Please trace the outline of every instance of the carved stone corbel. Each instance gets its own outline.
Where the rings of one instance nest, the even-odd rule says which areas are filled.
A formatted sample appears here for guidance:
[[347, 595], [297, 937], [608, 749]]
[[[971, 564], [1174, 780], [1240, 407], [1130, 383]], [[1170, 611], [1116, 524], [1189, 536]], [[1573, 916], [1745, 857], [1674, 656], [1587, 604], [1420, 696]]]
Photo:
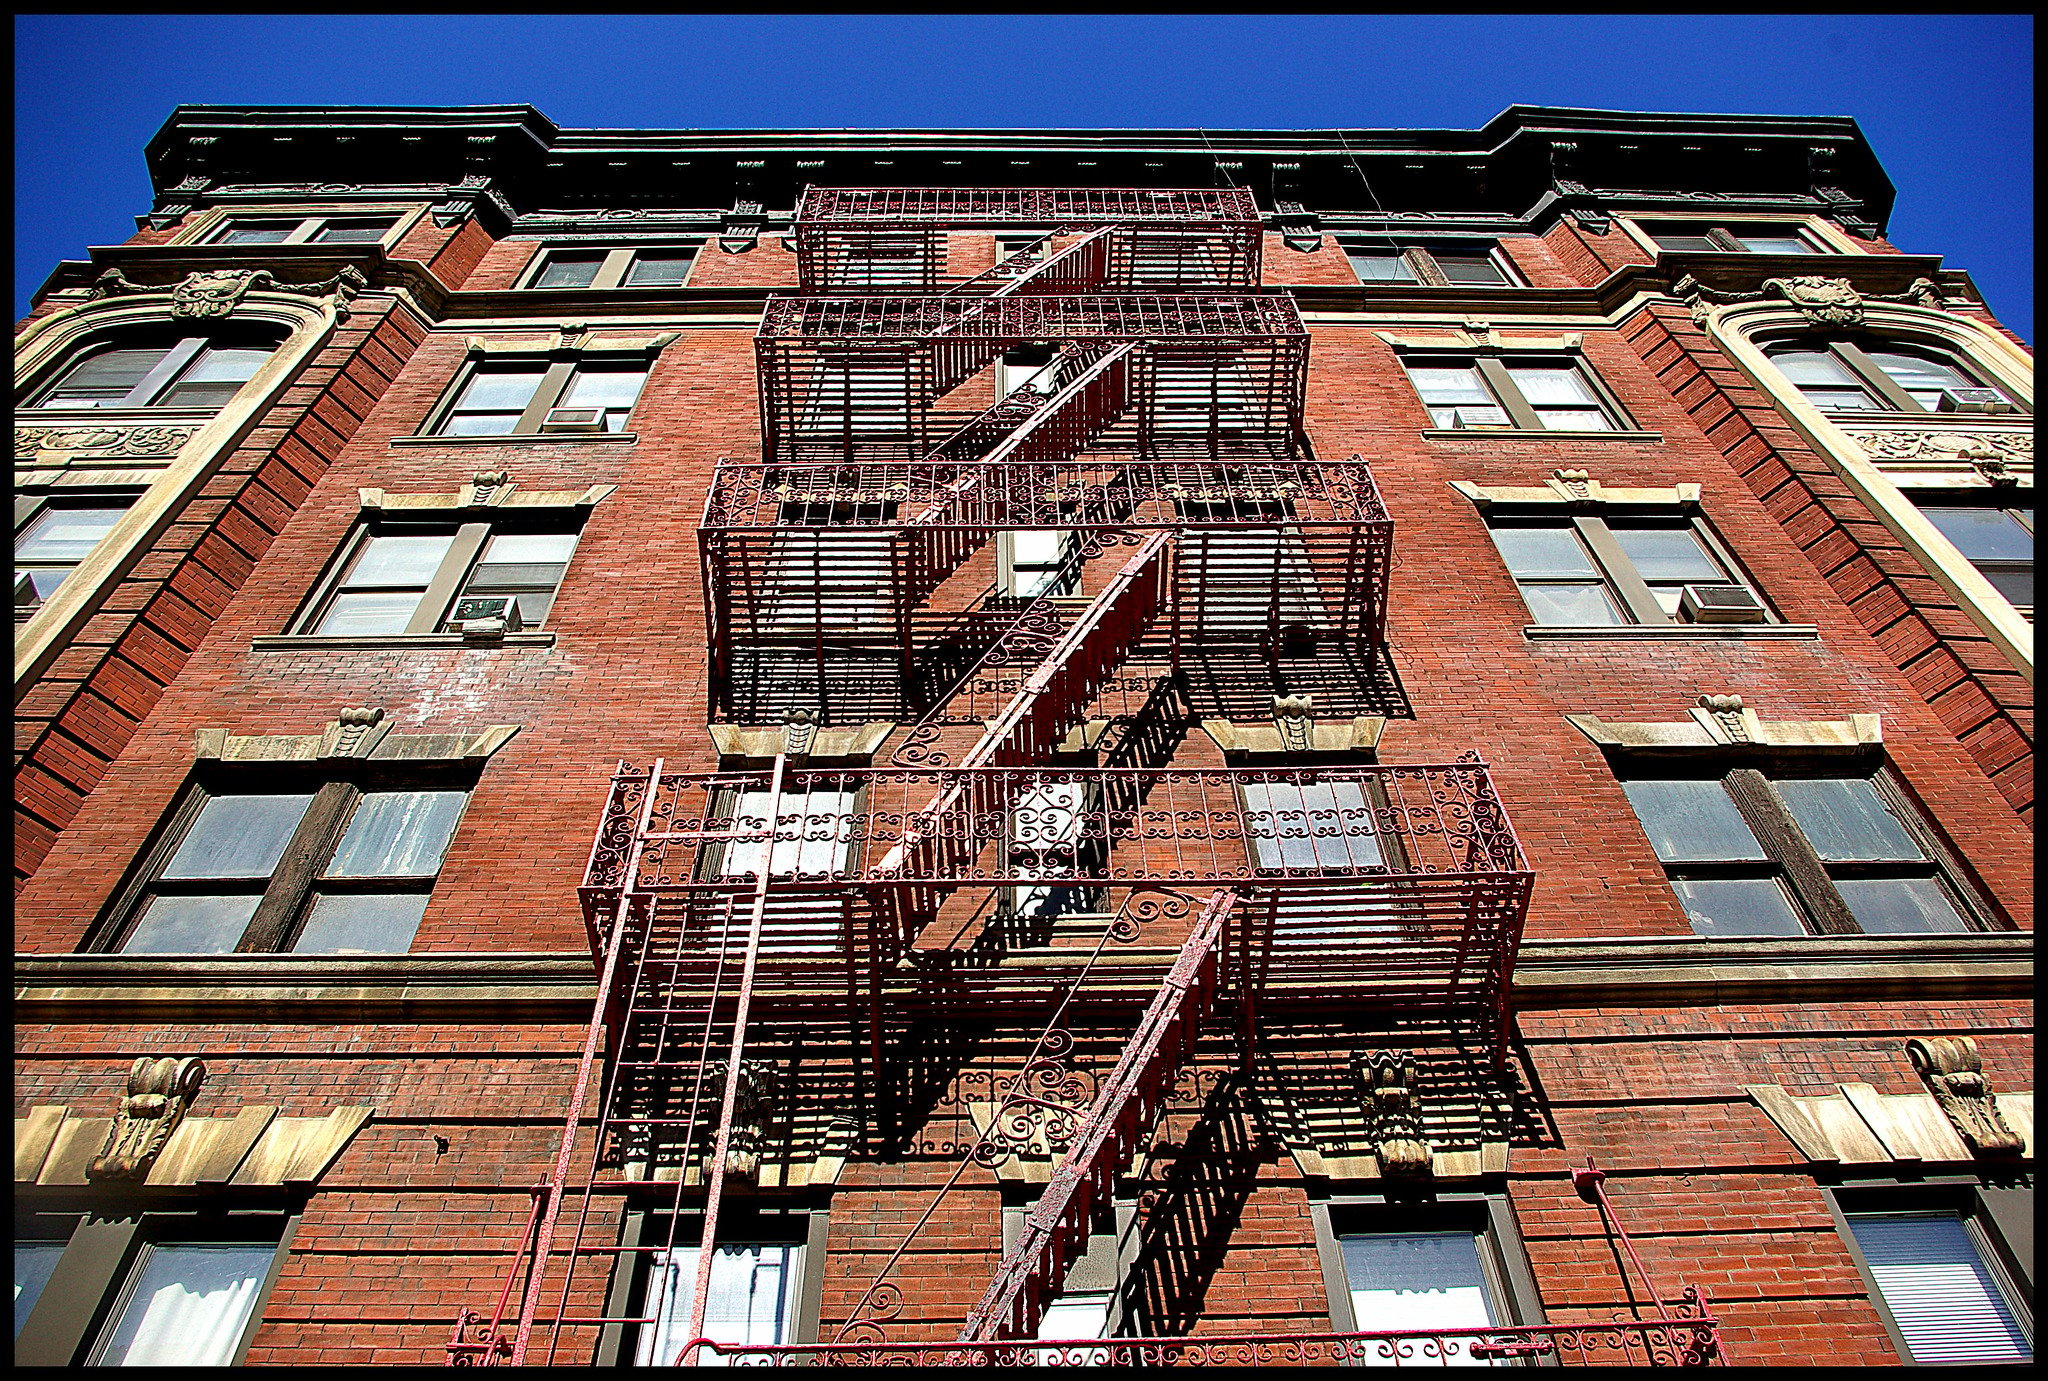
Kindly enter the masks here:
[[1304, 694], [1290, 697], [1274, 696], [1272, 700], [1274, 723], [1279, 732], [1283, 752], [1304, 753], [1314, 748], [1314, 720], [1313, 695]]
[[1913, 1064], [1938, 1105], [1967, 1145], [1978, 1155], [2016, 1155], [2023, 1149], [2023, 1141], [2001, 1115], [1989, 1082], [1983, 1075], [1980, 1055], [1973, 1037], [1931, 1037], [1908, 1041], [1906, 1049]]
[[1697, 706], [1706, 712], [1730, 744], [1745, 744], [1753, 741], [1749, 726], [1743, 715], [1744, 703], [1740, 695], [1724, 695], [1702, 694], [1697, 699]]
[[[727, 1148], [726, 1171], [728, 1175], [751, 1179], [758, 1178], [775, 1089], [775, 1066], [767, 1061], [742, 1060], [735, 1091], [732, 1129]], [[709, 1086], [716, 1090], [715, 1097], [722, 1100], [728, 1064], [722, 1060], [708, 1065]]]
[[136, 1059], [127, 1078], [127, 1090], [99, 1154], [86, 1169], [89, 1180], [132, 1180], [144, 1178], [186, 1114], [207, 1072], [199, 1057]]
[[1365, 1090], [1370, 1133], [1383, 1174], [1389, 1178], [1426, 1178], [1432, 1173], [1432, 1149], [1424, 1137], [1416, 1103], [1413, 1058], [1401, 1053], [1383, 1050], [1354, 1054], [1352, 1061], [1353, 1072]]
[[785, 718], [782, 749], [784, 755], [791, 760], [801, 760], [809, 757], [815, 744], [819, 728], [816, 714], [808, 709], [796, 709], [788, 712]]

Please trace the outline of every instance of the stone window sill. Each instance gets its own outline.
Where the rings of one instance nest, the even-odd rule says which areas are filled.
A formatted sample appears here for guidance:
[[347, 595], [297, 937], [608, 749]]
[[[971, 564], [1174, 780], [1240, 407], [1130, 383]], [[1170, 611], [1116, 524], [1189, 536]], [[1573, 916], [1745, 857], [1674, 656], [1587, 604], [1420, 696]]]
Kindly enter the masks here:
[[1421, 434], [1424, 439], [1433, 441], [1506, 439], [1519, 441], [1538, 440], [1590, 441], [1612, 441], [1638, 444], [1663, 443], [1662, 433], [1657, 431], [1627, 430], [1600, 431], [1496, 428], [1463, 428], [1459, 429], [1426, 429]]
[[252, 639], [251, 650], [261, 652], [307, 650], [406, 650], [430, 648], [490, 649], [500, 647], [547, 647], [555, 644], [555, 634], [550, 631], [531, 631], [504, 634], [492, 639], [469, 639], [458, 633], [448, 633], [364, 636], [286, 635], [260, 636]]
[[407, 435], [390, 437], [389, 445], [396, 447], [423, 446], [468, 446], [588, 443], [632, 444], [637, 442], [637, 432], [612, 432], [506, 434], [486, 436]]
[[1523, 628], [1524, 637], [1531, 641], [1572, 640], [1655, 641], [1659, 640], [1696, 641], [1813, 639], [1818, 637], [1818, 627], [1804, 624], [1755, 624], [1597, 625], [1593, 626], [1529, 625]]

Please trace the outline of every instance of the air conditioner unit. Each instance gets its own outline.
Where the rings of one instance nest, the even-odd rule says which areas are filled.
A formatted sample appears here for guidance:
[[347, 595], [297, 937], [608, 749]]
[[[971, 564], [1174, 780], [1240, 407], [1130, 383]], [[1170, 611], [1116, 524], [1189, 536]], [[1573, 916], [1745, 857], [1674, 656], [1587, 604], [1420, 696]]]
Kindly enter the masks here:
[[1683, 588], [1680, 604], [1681, 613], [1686, 620], [1695, 623], [1758, 623], [1766, 621], [1766, 611], [1755, 593], [1747, 587], [1738, 585], [1688, 585]]
[[1941, 412], [1994, 414], [2015, 411], [2014, 406], [1997, 390], [1982, 388], [1944, 390], [1938, 401], [1936, 410]]
[[516, 596], [475, 596], [458, 599], [449, 622], [466, 636], [521, 631], [523, 627]]
[[600, 408], [576, 407], [558, 407], [549, 410], [541, 426], [542, 433], [579, 433], [600, 432], [604, 430], [604, 411]]

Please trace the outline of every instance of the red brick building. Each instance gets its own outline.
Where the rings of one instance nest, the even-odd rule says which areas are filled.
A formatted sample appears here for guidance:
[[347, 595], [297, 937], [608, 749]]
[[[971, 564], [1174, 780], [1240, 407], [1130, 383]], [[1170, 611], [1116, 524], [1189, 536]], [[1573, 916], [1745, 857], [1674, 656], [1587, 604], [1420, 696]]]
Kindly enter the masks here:
[[1884, 242], [1893, 189], [1851, 120], [1511, 109], [1480, 131], [573, 131], [526, 109], [185, 108], [148, 147], [157, 202], [129, 242], [56, 267], [17, 340], [17, 1360], [47, 1364], [773, 1362], [1990, 1363], [2031, 1357], [2031, 358], [1959, 270]]

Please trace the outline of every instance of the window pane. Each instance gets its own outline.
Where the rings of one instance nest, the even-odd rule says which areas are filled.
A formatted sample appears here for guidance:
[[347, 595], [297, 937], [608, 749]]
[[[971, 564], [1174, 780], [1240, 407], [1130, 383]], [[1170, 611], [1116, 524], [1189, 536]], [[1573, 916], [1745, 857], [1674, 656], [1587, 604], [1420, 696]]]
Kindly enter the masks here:
[[[1090, 1340], [1106, 1337], [1113, 1295], [1105, 1291], [1064, 1295], [1048, 1304], [1033, 1338], [1041, 1341]], [[1107, 1366], [1111, 1360], [1109, 1350], [1053, 1347], [1041, 1349], [1030, 1355], [1032, 1363], [1039, 1366]], [[1020, 1361], [1025, 1360], [1023, 1354], [1013, 1354]]]
[[[704, 1337], [727, 1344], [774, 1345], [785, 1341], [793, 1311], [800, 1247], [786, 1244], [721, 1244], [714, 1250], [704, 1323]], [[654, 1254], [649, 1272], [648, 1300], [642, 1309], [657, 1322], [640, 1328], [635, 1363], [641, 1366], [674, 1366], [689, 1338], [689, 1325], [694, 1299], [697, 1248], [679, 1248]], [[727, 1359], [700, 1353], [699, 1365], [729, 1366]]]
[[1868, 355], [1891, 379], [1926, 405], [1932, 407], [1943, 391], [1953, 388], [1977, 388], [1983, 386], [1959, 369], [1947, 363], [1921, 356], [1915, 353], [1895, 351], [1868, 351]]
[[2033, 557], [2033, 535], [2019, 519], [2000, 509], [1985, 507], [1951, 507], [1921, 505], [1920, 510], [1938, 530], [1954, 544], [1962, 555], [1972, 560], [2014, 560], [2031, 561]]
[[499, 533], [492, 536], [483, 553], [482, 564], [542, 564], [565, 565], [573, 553], [577, 540], [576, 533]]
[[228, 877], [261, 878], [270, 876], [290, 838], [310, 806], [313, 795], [309, 794], [221, 795], [208, 799], [161, 876], [172, 879], [194, 879]]
[[14, 1332], [17, 1337], [65, 1250], [66, 1243], [59, 1241], [17, 1242], [14, 1248]]
[[1538, 410], [1538, 414], [1546, 429], [1562, 431], [1610, 431], [1614, 429], [1611, 422], [1603, 412], [1579, 409], [1543, 408]]
[[1774, 878], [1746, 879], [1672, 879], [1672, 885], [1697, 934], [1708, 938], [1767, 935], [1804, 935], [1807, 931], [1780, 883]]
[[1433, 404], [1491, 404], [1494, 400], [1484, 384], [1476, 368], [1464, 367], [1411, 366], [1408, 371], [1425, 402]]
[[[1477, 1235], [1470, 1232], [1344, 1235], [1340, 1241], [1356, 1330], [1368, 1332], [1482, 1328], [1499, 1322], [1488, 1295], [1479, 1257]], [[1464, 1354], [1464, 1343], [1453, 1343], [1444, 1361], [1462, 1365], [1485, 1364]]]
[[1938, 882], [1931, 878], [1898, 879], [1837, 879], [1835, 884], [1859, 925], [1869, 934], [1966, 932], [1970, 927], [1945, 896]]
[[1503, 284], [1508, 281], [1500, 268], [1488, 255], [1450, 255], [1436, 252], [1433, 257], [1444, 277], [1453, 284]]
[[2034, 574], [2030, 565], [2024, 569], [1987, 567], [1982, 572], [1994, 587], [2011, 603], [2018, 609], [2029, 610], [2034, 606]]
[[511, 435], [517, 425], [520, 414], [507, 412], [491, 414], [455, 414], [450, 416], [440, 431], [441, 435], [461, 436]]
[[689, 254], [658, 253], [635, 255], [624, 279], [624, 286], [670, 286], [684, 284], [694, 257]]
[[170, 346], [104, 350], [77, 363], [37, 405], [44, 407], [117, 406], [165, 356]]
[[195, 361], [180, 377], [182, 382], [229, 382], [238, 384], [250, 380], [272, 353], [266, 348], [229, 348], [209, 347], [202, 351]]
[[1362, 283], [1394, 282], [1417, 282], [1416, 275], [1405, 257], [1399, 254], [1353, 254], [1349, 258]]
[[852, 837], [853, 791], [819, 790], [783, 793], [770, 854], [770, 840], [765, 836], [768, 829], [769, 792], [744, 791], [734, 808], [733, 830], [740, 833], [756, 833], [756, 838], [733, 840], [726, 845], [720, 873], [723, 877], [758, 876], [765, 858], [773, 875], [823, 876], [839, 870]]
[[78, 563], [85, 558], [127, 510], [129, 503], [89, 507], [46, 508], [16, 537], [15, 554], [19, 560]]
[[456, 405], [457, 411], [523, 411], [545, 375], [545, 366], [537, 364], [527, 367], [479, 369], [465, 387]]
[[1020, 530], [1009, 533], [1014, 563], [1021, 565], [1044, 565], [1061, 563], [1066, 554], [1066, 535], [1058, 530]]
[[436, 873], [468, 795], [462, 791], [389, 791], [366, 793], [357, 804], [325, 876], [334, 877], [369, 876], [424, 876]]
[[1341, 781], [1326, 783], [1255, 783], [1243, 785], [1244, 825], [1256, 867], [1295, 869], [1358, 869], [1383, 867], [1384, 858], [1376, 833], [1374, 817], [1358, 782]]
[[1598, 400], [1575, 368], [1566, 367], [1523, 365], [1511, 363], [1506, 368], [1527, 401], [1536, 406], [1581, 406], [1598, 411]]
[[1847, 1214], [1849, 1225], [1886, 1305], [1905, 1340], [1912, 1361], [1922, 1364], [1981, 1364], [2032, 1360], [2031, 1344], [2016, 1321], [1995, 1277], [1982, 1261], [1959, 1215], [1942, 1213]]
[[298, 227], [299, 221], [265, 223], [257, 222], [232, 223], [217, 243], [239, 244], [280, 243]]
[[405, 535], [380, 535], [371, 537], [355, 560], [345, 585], [353, 590], [371, 587], [422, 587], [430, 583], [453, 540], [453, 534]]
[[256, 893], [231, 896], [159, 896], [152, 899], [139, 923], [121, 949], [124, 954], [170, 953], [174, 954], [231, 953], [241, 939], [262, 897]]
[[1839, 410], [1883, 410], [1884, 406], [1863, 387], [1853, 372], [1831, 354], [1823, 351], [1782, 351], [1770, 353], [1769, 359], [1815, 406]]
[[1784, 779], [1773, 784], [1813, 848], [1825, 860], [1917, 860], [1926, 857], [1901, 823], [1889, 812], [1874, 785], [1864, 778], [1844, 779]]
[[421, 598], [420, 592], [405, 593], [344, 593], [337, 595], [314, 632], [321, 635], [338, 636], [384, 636], [404, 633]]
[[1796, 235], [1743, 232], [1739, 237], [1739, 241], [1748, 252], [1779, 254], [1815, 254], [1816, 250]]
[[1660, 859], [1668, 862], [1721, 860], [1764, 860], [1767, 856], [1722, 784], [1713, 780], [1624, 780], [1622, 787]]
[[534, 280], [533, 286], [540, 288], [581, 288], [590, 286], [602, 265], [605, 256], [601, 253], [588, 254], [557, 254], [549, 256], [541, 271]]
[[1689, 529], [1651, 526], [1631, 526], [1610, 521], [1609, 528], [1617, 543], [1628, 557], [1640, 578], [1650, 583], [1724, 583], [1727, 577], [1718, 564], [1707, 552], [1695, 533]]
[[102, 1366], [229, 1366], [276, 1251], [270, 1244], [219, 1243], [215, 1244], [160, 1244], [151, 1247], [141, 1262], [135, 1285], [93, 1363]]
[[558, 407], [581, 407], [630, 408], [636, 399], [646, 375], [643, 368], [636, 367], [629, 369], [586, 369], [575, 374]]
[[310, 238], [315, 242], [336, 243], [375, 243], [381, 240], [394, 222], [387, 220], [351, 220], [347, 221], [329, 221]]
[[1579, 575], [1598, 577], [1600, 573], [1581, 543], [1575, 531], [1567, 526], [1552, 527], [1498, 527], [1492, 529], [1492, 535], [1511, 573], [1523, 579], [1564, 577]]
[[1681, 226], [1667, 227], [1653, 224], [1647, 226], [1658, 246], [1663, 250], [1690, 252], [1716, 252], [1720, 248], [1711, 237], [1706, 234], [1704, 228]]
[[1603, 585], [1591, 584], [1523, 583], [1520, 587], [1534, 623], [1547, 626], [1614, 626], [1629, 622]]
[[316, 894], [311, 913], [291, 952], [319, 954], [395, 954], [408, 952], [430, 897], [424, 893], [394, 894]]

